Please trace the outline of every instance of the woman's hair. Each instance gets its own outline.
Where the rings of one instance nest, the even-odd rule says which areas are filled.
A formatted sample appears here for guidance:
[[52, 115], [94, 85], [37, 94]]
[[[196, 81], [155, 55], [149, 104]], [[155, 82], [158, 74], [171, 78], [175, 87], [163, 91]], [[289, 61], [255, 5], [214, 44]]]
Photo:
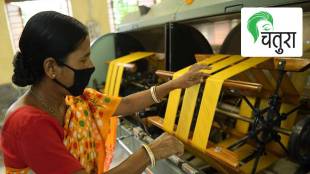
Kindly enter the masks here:
[[257, 40], [259, 36], [259, 32], [257, 27], [257, 23], [262, 20], [266, 20], [270, 22], [273, 26], [273, 17], [267, 12], [262, 11], [257, 13], [256, 12], [253, 16], [252, 15], [249, 19], [247, 23], [247, 28], [252, 35], [254, 39], [254, 42], [256, 42], [256, 40]]
[[72, 52], [84, 41], [88, 34], [88, 32], [85, 26], [77, 20], [69, 16], [53, 11], [44, 11], [37, 14], [30, 18], [25, 27], [21, 35], [19, 42], [19, 47], [20, 51], [16, 53], [13, 60], [14, 72], [12, 79], [13, 83], [21, 87], [34, 84], [40, 81], [44, 76], [43, 62], [46, 58], [51, 57], [55, 59], [57, 63], [64, 62], [66, 61], [66, 57]]

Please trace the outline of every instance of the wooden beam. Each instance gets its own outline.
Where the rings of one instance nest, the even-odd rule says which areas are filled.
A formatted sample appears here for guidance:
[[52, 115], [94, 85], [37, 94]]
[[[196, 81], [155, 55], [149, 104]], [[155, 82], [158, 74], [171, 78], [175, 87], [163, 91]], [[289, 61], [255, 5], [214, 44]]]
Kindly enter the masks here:
[[256, 66], [256, 68], [263, 69], [277, 70], [278, 68], [278, 64], [281, 60], [285, 60], [286, 62], [285, 70], [291, 72], [301, 72], [307, 70], [310, 66], [310, 59], [308, 58], [275, 58], [263, 63]]
[[[223, 84], [223, 87], [233, 89], [238, 89], [247, 91], [256, 92], [260, 92], [262, 88], [262, 85], [257, 83], [246, 82], [242, 81], [234, 80], [225, 80]], [[167, 77], [172, 78], [174, 72], [159, 70], [155, 72], [155, 74], [161, 77]]]

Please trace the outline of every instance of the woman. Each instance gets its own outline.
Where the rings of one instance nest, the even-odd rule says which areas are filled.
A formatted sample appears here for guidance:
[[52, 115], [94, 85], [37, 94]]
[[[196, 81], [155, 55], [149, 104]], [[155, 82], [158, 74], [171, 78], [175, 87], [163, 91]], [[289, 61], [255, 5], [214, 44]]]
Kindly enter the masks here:
[[[147, 90], [121, 98], [107, 96], [91, 89], [85, 89], [94, 68], [90, 58], [90, 41], [85, 26], [73, 18], [51, 11], [37, 13], [28, 21], [22, 33], [19, 44], [20, 50], [14, 58], [14, 72], [12, 80], [17, 86], [23, 86], [31, 85], [30, 90], [17, 100], [9, 109], [6, 120], [1, 133], [1, 141], [6, 169], [7, 173], [27, 173], [28, 168], [39, 174], [67, 174], [103, 173], [103, 170], [98, 168], [103, 162], [102, 154], [97, 151], [103, 148], [104, 144], [96, 143], [106, 139], [105, 126], [110, 116], [117, 115], [127, 115], [141, 110], [166, 96], [172, 90], [178, 88], [187, 88], [202, 81], [204, 74], [199, 71], [208, 67], [204, 65], [194, 65], [189, 72], [177, 79], [153, 88], [152, 92]], [[160, 160], [174, 154], [182, 154], [184, 148], [182, 143], [172, 136], [164, 134], [149, 145], [145, 145], [118, 166], [106, 173], [117, 174], [125, 173], [130, 174], [141, 173], [150, 164], [154, 165], [156, 160]], [[92, 113], [85, 111], [83, 116], [79, 113], [79, 108], [83, 114], [83, 104], [87, 104]], [[87, 150], [78, 147], [82, 143], [91, 148]], [[81, 126], [77, 129], [73, 129], [73, 122], [77, 122]], [[75, 117], [71, 117], [75, 108]], [[84, 101], [90, 101], [90, 105]]]

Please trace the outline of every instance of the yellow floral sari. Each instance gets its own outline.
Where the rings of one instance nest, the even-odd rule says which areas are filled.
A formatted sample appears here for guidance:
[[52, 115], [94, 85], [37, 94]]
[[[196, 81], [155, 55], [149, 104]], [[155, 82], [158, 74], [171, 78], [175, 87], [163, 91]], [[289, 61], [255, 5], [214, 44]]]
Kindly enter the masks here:
[[[69, 107], [66, 113], [64, 125], [64, 144], [68, 150], [75, 158], [79, 160], [81, 165], [83, 166], [87, 173], [94, 173], [101, 174], [109, 169], [110, 163], [111, 163], [116, 142], [116, 118], [111, 118], [119, 104], [121, 99], [117, 97], [108, 96], [88, 87], [80, 97], [66, 96], [66, 103]], [[29, 169], [18, 169], [6, 168], [6, 174], [27, 174]]]

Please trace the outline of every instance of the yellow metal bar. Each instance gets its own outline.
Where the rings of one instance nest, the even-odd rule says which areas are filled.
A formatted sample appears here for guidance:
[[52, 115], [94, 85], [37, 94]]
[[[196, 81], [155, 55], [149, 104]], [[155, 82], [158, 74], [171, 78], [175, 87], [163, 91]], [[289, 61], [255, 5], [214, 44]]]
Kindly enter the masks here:
[[117, 74], [119, 67], [115, 64], [117, 64], [119, 60], [115, 61], [117, 62], [114, 62], [113, 66], [112, 64], [113, 67], [111, 76], [109, 89], [108, 92], [109, 95], [114, 95], [114, 90], [116, 79]]
[[[208, 57], [202, 60], [197, 60], [197, 55], [196, 56], [196, 62], [205, 62], [205, 63], [209, 61], [211, 61], [210, 65], [211, 64], [213, 63], [221, 60], [228, 57], [228, 55], [221, 54], [217, 54], [215, 55], [208, 55]], [[201, 55], [199, 56], [198, 54], [198, 57], [202, 56]]]
[[[181, 139], [185, 141], [189, 138], [188, 137], [192, 120], [198, 94], [200, 86], [200, 84], [199, 84], [185, 90], [185, 93], [183, 98], [183, 102], [182, 106], [179, 120], [178, 125], [176, 132], [176, 136]], [[211, 57], [203, 61], [202, 62], [202, 63], [207, 64], [215, 63], [212, 65], [212, 69], [208, 70], [204, 70], [203, 72], [210, 74], [211, 74], [221, 69], [240, 61], [245, 59], [239, 56], [232, 56], [228, 58], [223, 60], [224, 57], [225, 59], [225, 55], [221, 56], [217, 56]], [[215, 62], [219, 60], [222, 60], [218, 62]]]
[[[244, 99], [243, 99], [241, 103], [240, 110], [239, 114], [247, 117], [252, 117], [252, 112], [253, 112], [250, 106], [249, 107], [247, 103], [246, 103]], [[241, 120], [237, 120], [235, 128], [238, 132], [243, 133], [244, 133], [244, 134], [248, 132], [249, 127], [249, 123]], [[252, 97], [248, 97], [248, 99], [252, 105], [254, 105], [256, 101], [256, 98]]]
[[232, 65], [241, 61], [245, 59], [246, 58], [239, 56], [236, 55], [232, 56], [226, 59], [222, 60], [218, 62], [217, 62], [211, 66], [213, 68], [209, 70], [203, 70], [202, 72], [208, 73], [211, 74], [222, 69]]
[[120, 59], [116, 65], [118, 68], [118, 70], [115, 82], [113, 94], [116, 96], [119, 94], [120, 87], [123, 73], [124, 71], [124, 64], [125, 64], [139, 60], [145, 58], [149, 57], [155, 54], [152, 52], [136, 52], [138, 53], [134, 53], [127, 56], [126, 58]]
[[[175, 123], [176, 115], [180, 99], [181, 93], [181, 89], [177, 89], [170, 92], [168, 100], [167, 107], [164, 119], [164, 123], [163, 124], [164, 130], [170, 133], [173, 133]], [[229, 56], [226, 55], [215, 55], [199, 63], [208, 65], [223, 59]], [[190, 68], [190, 66], [180, 70], [173, 75], [173, 79], [175, 79], [187, 72]], [[198, 88], [199, 90], [199, 87], [195, 87]]]
[[123, 74], [124, 70], [124, 66], [116, 64], [118, 65], [116, 65], [118, 68], [117, 74], [116, 76], [114, 89], [113, 94], [114, 96], [118, 96], [119, 94], [119, 92], [121, 84]]
[[227, 79], [256, 65], [265, 61], [269, 58], [250, 58], [243, 61], [220, 72], [208, 78], [206, 82], [202, 100], [200, 107], [192, 142], [193, 146], [202, 151], [206, 148], [208, 141], [211, 128], [213, 121], [214, 115], [222, 85], [225, 79]]
[[106, 83], [104, 91], [106, 94], [113, 95], [115, 80], [118, 70], [118, 66], [115, 65], [120, 61], [121, 61], [125, 58], [129, 56], [128, 55], [126, 56], [112, 60], [109, 64], [109, 68], [108, 70]]
[[[295, 122], [297, 115], [297, 111], [293, 112], [295, 113], [290, 114], [286, 120], [282, 121], [281, 126], [282, 128], [291, 129], [293, 126]], [[286, 113], [290, 111], [296, 107], [295, 105], [294, 105], [283, 103], [280, 108], [280, 113]], [[286, 147], [288, 144], [289, 137], [286, 135], [280, 134], [281, 138], [281, 141]]]
[[112, 61], [111, 61], [108, 67], [107, 77], [105, 86], [104, 91], [105, 94], [108, 94], [111, 81], [111, 78], [114, 66], [114, 62], [116, 60], [114, 60]]
[[131, 54], [130, 54], [116, 59], [110, 62], [107, 77], [106, 84], [104, 92], [111, 95], [118, 95], [121, 81], [124, 69], [124, 64], [128, 63], [144, 58], [154, 55], [154, 53], [152, 52], [136, 52]]

